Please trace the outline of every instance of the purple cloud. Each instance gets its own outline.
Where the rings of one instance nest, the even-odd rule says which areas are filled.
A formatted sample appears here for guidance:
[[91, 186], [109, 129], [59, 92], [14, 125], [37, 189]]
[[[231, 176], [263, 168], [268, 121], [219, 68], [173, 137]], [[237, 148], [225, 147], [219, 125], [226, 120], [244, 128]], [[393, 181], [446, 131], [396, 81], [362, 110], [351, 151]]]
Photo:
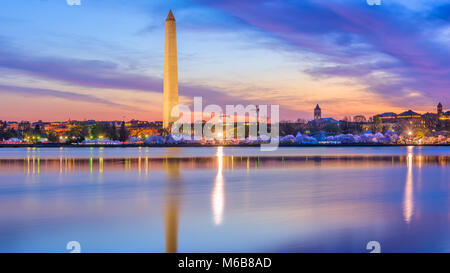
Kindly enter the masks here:
[[38, 88], [22, 87], [7, 85], [0, 85], [0, 93], [7, 94], [12, 94], [25, 96], [30, 97], [30, 96], [41, 97], [46, 97], [59, 98], [74, 101], [86, 102], [102, 104], [104, 105], [123, 108], [122, 109], [132, 110], [135, 108], [125, 105], [116, 103], [100, 98], [90, 95], [71, 92], [65, 91], [61, 91], [49, 89]]
[[[163, 79], [161, 78], [145, 75], [123, 72], [118, 64], [110, 61], [94, 60], [87, 60], [68, 58], [47, 57], [28, 55], [18, 51], [6, 46], [0, 49], [0, 69], [59, 82], [82, 88], [100, 88], [118, 90], [129, 90], [131, 95], [134, 91], [143, 92], [163, 93]], [[236, 105], [237, 104], [270, 104], [270, 102], [261, 100], [249, 100], [242, 96], [232, 96], [227, 94], [227, 90], [206, 86], [180, 83], [179, 90], [180, 96], [190, 97], [199, 96], [203, 97], [203, 105], [212, 104], [217, 104], [223, 107], [228, 104]], [[24, 94], [38, 96], [52, 96], [65, 99], [98, 103], [113, 106], [118, 106], [129, 109], [132, 106], [127, 106], [119, 104], [90, 95], [79, 94], [72, 92], [44, 89], [19, 87], [21, 86], [0, 85], [0, 92], [5, 93]], [[295, 112], [287, 109], [283, 113], [291, 115]]]
[[[299, 1], [248, 1], [225, 0], [220, 2], [198, 1], [200, 3], [218, 8], [244, 21], [250, 26], [279, 39], [280, 43], [285, 43], [297, 48], [297, 50], [319, 53], [335, 66], [318, 66], [314, 69], [304, 71], [315, 76], [328, 77], [344, 77], [359, 78], [365, 76], [370, 76], [372, 72], [390, 72], [394, 77], [385, 78], [382, 85], [375, 80], [361, 79], [370, 85], [369, 91], [393, 96], [402, 96], [405, 89], [415, 89], [429, 97], [449, 103], [448, 89], [450, 85], [450, 52], [448, 44], [437, 42], [434, 31], [441, 27], [448, 26], [450, 5], [432, 7], [429, 11], [415, 12], [393, 3], [384, 3], [380, 6], [369, 6], [363, 1], [313, 1], [309, 0]], [[392, 83], [385, 82], [392, 78]]]

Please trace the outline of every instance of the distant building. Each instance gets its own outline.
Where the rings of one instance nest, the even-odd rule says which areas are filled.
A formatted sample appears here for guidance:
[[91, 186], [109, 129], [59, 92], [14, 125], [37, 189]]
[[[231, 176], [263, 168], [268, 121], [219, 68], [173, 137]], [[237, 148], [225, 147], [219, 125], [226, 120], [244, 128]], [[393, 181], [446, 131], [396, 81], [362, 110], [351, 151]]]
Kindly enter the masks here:
[[397, 118], [402, 119], [419, 119], [421, 118], [421, 114], [419, 114], [411, 110], [410, 110], [403, 112], [397, 116]]
[[442, 104], [438, 102], [437, 109], [437, 113], [430, 113], [420, 114], [411, 110], [406, 111], [398, 114], [392, 112], [388, 112], [380, 114], [374, 116], [374, 119], [380, 118], [383, 123], [394, 123], [406, 121], [410, 122], [411, 124], [415, 123], [416, 124], [425, 124], [425, 121], [430, 121], [434, 120], [436, 122], [439, 120], [450, 120], [450, 110], [444, 113]]
[[44, 121], [40, 120], [36, 122], [33, 122], [31, 125], [31, 127], [34, 128], [37, 126], [38, 126], [42, 129], [44, 129], [47, 123], [48, 122], [42, 122]]
[[153, 122], [134, 120], [134, 119], [125, 123], [125, 126], [129, 132], [131, 137], [141, 137], [145, 138], [151, 135], [155, 135], [158, 134], [158, 130], [162, 128], [163, 123], [161, 122]]
[[23, 131], [25, 131], [31, 129], [31, 123], [28, 121], [21, 121], [18, 126], [18, 130]]
[[450, 111], [448, 111], [444, 113], [438, 118], [441, 120], [448, 120], [446, 121], [450, 120]]
[[391, 123], [396, 121], [397, 115], [396, 113], [390, 112], [385, 112], [385, 113], [377, 115], [375, 115], [376, 118], [380, 118], [381, 119], [383, 123]]
[[321, 115], [321, 109], [318, 104], [317, 104], [314, 110], [314, 118], [313, 120], [308, 122], [308, 125], [311, 126], [322, 128], [326, 125], [329, 124], [339, 124], [339, 121], [336, 120], [332, 118], [322, 118]]
[[444, 113], [443, 111], [443, 107], [441, 103], [439, 102], [438, 106], [437, 107], [437, 113], [439, 120], [443, 120], [446, 121], [450, 120], [450, 111], [448, 111]]
[[17, 122], [7, 122], [6, 129], [13, 130], [18, 130], [19, 126], [19, 123]]
[[315, 120], [312, 121], [313, 123], [317, 125], [322, 126], [329, 124], [339, 124], [339, 121], [329, 117], [327, 118], [322, 118]]
[[321, 118], [321, 109], [318, 104], [317, 104], [314, 110], [314, 120], [322, 119]]
[[443, 107], [441, 103], [439, 102], [437, 106], [437, 115], [440, 116], [442, 115], [443, 111]]

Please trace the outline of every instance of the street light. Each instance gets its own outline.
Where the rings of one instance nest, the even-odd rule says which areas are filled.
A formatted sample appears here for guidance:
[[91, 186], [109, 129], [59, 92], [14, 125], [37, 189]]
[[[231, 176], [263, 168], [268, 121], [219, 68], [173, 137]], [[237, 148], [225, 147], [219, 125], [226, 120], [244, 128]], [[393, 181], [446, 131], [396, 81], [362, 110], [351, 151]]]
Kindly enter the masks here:
[[410, 143], [412, 143], [413, 139], [412, 138], [412, 131], [408, 131], [408, 138], [407, 138]]

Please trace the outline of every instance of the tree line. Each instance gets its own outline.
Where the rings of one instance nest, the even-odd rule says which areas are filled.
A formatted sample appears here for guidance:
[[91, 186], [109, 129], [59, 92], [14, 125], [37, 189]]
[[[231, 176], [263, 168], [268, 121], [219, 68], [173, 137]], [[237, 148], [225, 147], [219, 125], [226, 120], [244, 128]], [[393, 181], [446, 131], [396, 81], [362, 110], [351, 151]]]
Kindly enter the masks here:
[[97, 122], [91, 125], [84, 123], [72, 124], [69, 130], [59, 137], [56, 132], [43, 130], [40, 125], [33, 126], [20, 126], [23, 127], [17, 130], [13, 128], [7, 129], [3, 127], [0, 127], [0, 140], [6, 140], [16, 138], [31, 142], [38, 142], [43, 138], [47, 138], [49, 142], [55, 143], [60, 142], [77, 143], [89, 139], [100, 139], [100, 138], [118, 141], [126, 141], [129, 137], [129, 132], [126, 127], [124, 122], [122, 122], [120, 127], [116, 128], [115, 124], [111, 125], [107, 123]]

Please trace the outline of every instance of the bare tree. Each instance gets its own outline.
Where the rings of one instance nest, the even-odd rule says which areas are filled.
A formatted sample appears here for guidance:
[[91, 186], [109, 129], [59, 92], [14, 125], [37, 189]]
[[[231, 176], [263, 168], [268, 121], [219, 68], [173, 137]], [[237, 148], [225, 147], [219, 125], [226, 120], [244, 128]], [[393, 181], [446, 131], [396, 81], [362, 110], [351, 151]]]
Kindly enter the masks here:
[[362, 123], [360, 122], [365, 122], [367, 121], [365, 116], [361, 115], [357, 115], [353, 117], [353, 121], [355, 122]]

